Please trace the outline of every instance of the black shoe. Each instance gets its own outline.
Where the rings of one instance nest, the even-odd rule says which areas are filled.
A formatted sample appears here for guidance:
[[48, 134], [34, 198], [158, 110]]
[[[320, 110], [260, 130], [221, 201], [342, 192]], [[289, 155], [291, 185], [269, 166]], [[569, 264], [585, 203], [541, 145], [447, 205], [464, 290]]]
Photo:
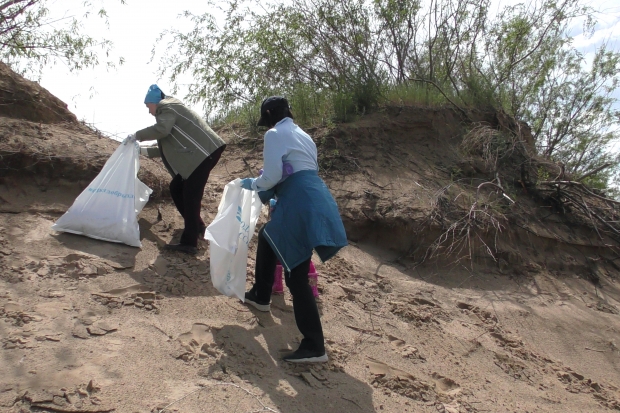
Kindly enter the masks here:
[[206, 232], [207, 226], [205, 225], [203, 225], [199, 227], [198, 238], [199, 239], [204, 239], [204, 237]]
[[245, 297], [244, 303], [252, 306], [258, 310], [264, 312], [270, 312], [270, 302], [266, 301], [258, 300], [258, 299], [253, 289], [245, 293]]
[[322, 363], [328, 361], [328, 357], [325, 351], [317, 351], [306, 349], [300, 348], [294, 352], [288, 354], [283, 357], [283, 360], [288, 362], [295, 363]]
[[164, 246], [165, 250], [182, 252], [188, 254], [192, 255], [196, 255], [198, 251], [197, 247], [191, 246], [192, 245], [180, 244], [168, 244]]

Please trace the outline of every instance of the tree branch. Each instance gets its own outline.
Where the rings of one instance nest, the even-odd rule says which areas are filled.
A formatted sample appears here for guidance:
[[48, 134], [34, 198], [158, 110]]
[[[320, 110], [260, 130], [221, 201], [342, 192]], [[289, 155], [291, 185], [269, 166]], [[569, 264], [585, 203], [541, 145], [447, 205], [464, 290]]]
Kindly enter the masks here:
[[591, 171], [586, 173], [580, 177], [575, 180], [577, 181], [581, 181], [588, 177], [593, 175], [599, 172], [604, 169], [608, 168], [608, 167], [613, 165], [613, 163], [607, 163]]
[[463, 109], [449, 98], [438, 85], [434, 82], [430, 80], [414, 78], [409, 78], [409, 80], [419, 82], [424, 82], [433, 85], [446, 99], [463, 114], [467, 119], [471, 120], [465, 110]]

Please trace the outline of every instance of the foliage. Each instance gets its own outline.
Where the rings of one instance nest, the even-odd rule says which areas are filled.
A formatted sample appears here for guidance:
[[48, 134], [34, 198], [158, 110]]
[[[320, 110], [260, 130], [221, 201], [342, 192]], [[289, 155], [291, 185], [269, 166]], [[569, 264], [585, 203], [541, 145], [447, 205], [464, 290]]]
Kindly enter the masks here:
[[[66, 64], [71, 71], [100, 65], [100, 51], [108, 58], [112, 45], [111, 41], [95, 39], [83, 33], [83, 21], [89, 17], [95, 7], [88, 1], [84, 1], [85, 15], [79, 17], [75, 16], [65, 16], [58, 18], [53, 18], [48, 7], [49, 0], [0, 0], [0, 58], [15, 70], [22, 73], [39, 74], [43, 67], [60, 61]], [[98, 17], [104, 19], [107, 25], [107, 16], [104, 8], [99, 8], [96, 13]], [[106, 61], [105, 65], [114, 66], [114, 62]]]
[[618, 120], [620, 120], [620, 112], [614, 111], [611, 93], [618, 87], [620, 63], [620, 55], [600, 48], [596, 53], [589, 69], [585, 69], [583, 58], [575, 53], [563, 53], [560, 57], [565, 59], [562, 73], [548, 74], [537, 95], [532, 97], [533, 103], [524, 110], [523, 116], [532, 126], [539, 151], [543, 156], [561, 161], [569, 173], [579, 176], [604, 164], [612, 163], [614, 167], [603, 170], [591, 183], [598, 187], [603, 187], [618, 163], [618, 157], [609, 151], [609, 145], [618, 138]]
[[584, 22], [584, 36], [593, 33], [595, 12], [577, 0], [536, 0], [492, 10], [490, 0], [354, 0], [343, 2], [336, 0], [295, 0], [267, 3], [257, 0], [228, 0], [220, 10], [224, 17], [218, 21], [214, 14], [195, 15], [185, 12], [193, 27], [189, 31], [168, 30], [159, 39], [169, 45], [160, 60], [160, 71], [174, 82], [187, 71], [195, 78], [187, 98], [194, 102], [204, 101], [207, 112], [220, 114], [233, 113], [245, 104], [256, 107], [264, 96], [278, 93], [293, 97], [302, 119], [311, 122], [346, 121], [385, 102], [401, 104], [454, 105], [464, 114], [467, 109], [494, 107], [530, 124], [540, 156], [564, 163], [567, 173], [578, 176], [608, 163], [613, 164], [587, 180], [603, 188], [618, 170], [618, 158], [610, 152], [610, 144], [618, 138], [619, 115], [613, 108], [612, 94], [619, 87], [620, 53], [602, 44], [593, 57], [581, 55], [572, 45], [570, 30], [579, 21]]
[[345, 2], [330, 0], [318, 9], [311, 1], [296, 2], [292, 5], [272, 5], [267, 11], [257, 2], [231, 1], [225, 13], [226, 18], [221, 28], [214, 16], [209, 14], [197, 16], [188, 12], [184, 14], [195, 26], [190, 32], [174, 30], [164, 32], [159, 40], [170, 38], [166, 52], [160, 63], [162, 74], [167, 74], [173, 82], [188, 70], [196, 81], [190, 88], [187, 98], [192, 102], [204, 101], [206, 112], [227, 112], [242, 104], [258, 102], [266, 95], [276, 93], [310, 96], [311, 100], [327, 102], [341, 120], [346, 120], [350, 115], [377, 106], [379, 95], [378, 88], [383, 84], [378, 67], [378, 45], [373, 43], [364, 0]]

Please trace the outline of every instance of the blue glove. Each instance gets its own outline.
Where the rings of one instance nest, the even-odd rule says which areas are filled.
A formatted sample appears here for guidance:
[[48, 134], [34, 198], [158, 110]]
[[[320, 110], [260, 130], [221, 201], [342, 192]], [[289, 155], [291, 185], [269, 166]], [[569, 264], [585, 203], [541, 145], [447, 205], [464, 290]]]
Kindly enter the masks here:
[[241, 182], [241, 187], [244, 189], [249, 190], [253, 190], [252, 187], [252, 185], [255, 180], [255, 178], [243, 178]]

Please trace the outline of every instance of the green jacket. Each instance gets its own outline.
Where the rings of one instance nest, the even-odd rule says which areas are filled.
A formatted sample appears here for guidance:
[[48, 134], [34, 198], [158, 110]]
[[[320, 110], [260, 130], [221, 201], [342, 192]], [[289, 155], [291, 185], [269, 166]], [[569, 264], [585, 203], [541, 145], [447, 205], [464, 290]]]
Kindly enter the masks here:
[[226, 143], [222, 140], [197, 113], [188, 108], [177, 99], [172, 97], [167, 97], [158, 103], [156, 111], [156, 124], [136, 132], [135, 136], [138, 141], [158, 140], [158, 147], [148, 151], [148, 157], [162, 156], [165, 165], [172, 176], [181, 175], [183, 179], [187, 179], [196, 168], [212, 153]]

